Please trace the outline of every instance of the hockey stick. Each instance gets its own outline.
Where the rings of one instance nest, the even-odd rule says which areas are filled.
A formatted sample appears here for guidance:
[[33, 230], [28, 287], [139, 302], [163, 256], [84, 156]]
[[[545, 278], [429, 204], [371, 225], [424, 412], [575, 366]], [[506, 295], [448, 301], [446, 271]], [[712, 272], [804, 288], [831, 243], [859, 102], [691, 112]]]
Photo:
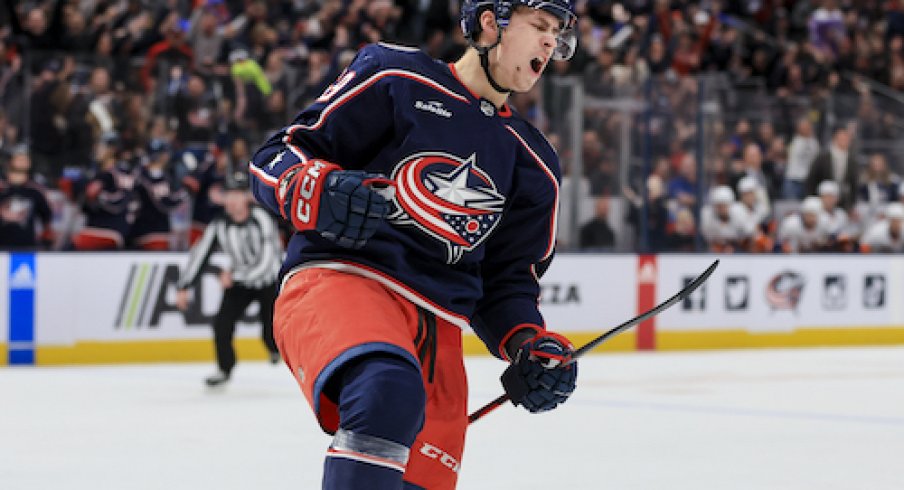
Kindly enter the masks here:
[[[715, 260], [709, 267], [677, 293], [670, 298], [651, 309], [635, 317], [604, 333], [573, 352], [571, 358], [566, 365], [576, 362], [583, 355], [612, 337], [660, 313], [686, 298], [708, 279], [719, 264], [719, 260]], [[509, 400], [508, 394], [503, 394], [469, 415], [469, 425], [502, 405]]]

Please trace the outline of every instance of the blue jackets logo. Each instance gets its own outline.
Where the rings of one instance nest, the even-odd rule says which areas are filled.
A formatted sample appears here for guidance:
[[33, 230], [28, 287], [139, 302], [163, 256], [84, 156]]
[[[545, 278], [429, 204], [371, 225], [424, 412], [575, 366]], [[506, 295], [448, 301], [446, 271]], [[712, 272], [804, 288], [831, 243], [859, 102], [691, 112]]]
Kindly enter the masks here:
[[768, 282], [766, 293], [766, 298], [769, 305], [775, 310], [795, 310], [800, 301], [805, 283], [804, 277], [802, 275], [792, 271], [785, 271], [776, 275]]
[[412, 155], [396, 166], [392, 176], [396, 183], [395, 208], [388, 218], [391, 223], [400, 225], [413, 224], [425, 233], [446, 245], [448, 263], [454, 263], [461, 259], [464, 252], [472, 251], [488, 237], [500, 221], [505, 200], [488, 174], [477, 166], [473, 154], [466, 161], [450, 154], [437, 152], [425, 152]]

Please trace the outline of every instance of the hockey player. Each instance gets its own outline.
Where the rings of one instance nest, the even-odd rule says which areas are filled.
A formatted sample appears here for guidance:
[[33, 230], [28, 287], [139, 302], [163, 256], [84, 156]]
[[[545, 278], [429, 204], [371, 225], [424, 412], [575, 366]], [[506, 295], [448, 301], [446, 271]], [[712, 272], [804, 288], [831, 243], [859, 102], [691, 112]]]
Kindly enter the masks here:
[[783, 251], [788, 253], [817, 252], [825, 250], [829, 240], [829, 218], [823, 211], [822, 201], [817, 196], [809, 196], [803, 200], [799, 212], [788, 216], [783, 219], [778, 230], [777, 241]]
[[283, 252], [275, 221], [269, 213], [256, 206], [251, 206], [251, 198], [248, 194], [248, 177], [244, 171], [237, 171], [226, 181], [224, 195], [225, 215], [216, 218], [208, 225], [199, 241], [192, 247], [188, 263], [180, 275], [176, 304], [181, 311], [188, 307], [190, 286], [196, 281], [214, 249], [218, 246], [230, 257], [231, 266], [221, 272], [220, 279], [224, 292], [220, 307], [213, 321], [214, 335], [218, 372], [204, 381], [209, 386], [218, 386], [227, 382], [236, 363], [235, 351], [232, 345], [236, 322], [250, 304], [256, 300], [259, 305], [259, 315], [262, 326], [262, 338], [273, 362], [279, 359], [272, 332], [273, 306], [277, 289], [276, 283]]
[[904, 203], [889, 203], [884, 211], [885, 219], [879, 221], [872, 225], [864, 235], [861, 241], [861, 250], [865, 252], [880, 253], [897, 253], [904, 252]]
[[773, 247], [771, 237], [773, 225], [768, 197], [766, 193], [753, 177], [745, 176], [737, 183], [739, 198], [737, 202], [732, 205], [733, 211], [742, 223], [743, 248], [748, 251], [758, 253], [771, 252]]
[[710, 251], [717, 253], [731, 253], [745, 250], [745, 243], [755, 233], [755, 226], [735, 201], [734, 192], [727, 186], [719, 186], [710, 191], [710, 203], [701, 209], [701, 234], [707, 242]]
[[[849, 219], [849, 213], [838, 206], [840, 189], [837, 183], [833, 180], [826, 180], [819, 184], [817, 191], [823, 206], [822, 209], [826, 216], [829, 236], [828, 250], [833, 251], [853, 251], [856, 245], [855, 241], [859, 233], [859, 222]], [[852, 216], [857, 216], [856, 212], [853, 208], [850, 212]]]
[[556, 154], [541, 134], [506, 104], [509, 93], [531, 90], [550, 60], [570, 58], [574, 49], [574, 2], [563, 0], [465, 1], [461, 4], [461, 26], [471, 46], [455, 64], [441, 64], [415, 49], [383, 45], [368, 45], [316, 102], [258, 150], [252, 161], [253, 189], [257, 200], [292, 223], [296, 231], [289, 244], [275, 315], [274, 332], [280, 351], [325, 431], [336, 436], [326, 454], [324, 489], [453, 489], [457, 480], [467, 423], [467, 389], [463, 367], [461, 330], [472, 327], [493, 354], [511, 363], [501, 379], [513, 402], [535, 413], [552, 409], [567, 399], [576, 385], [577, 364], [566, 364], [573, 351], [567, 338], [547, 330], [538, 308], [539, 278], [550, 264], [554, 248], [560, 172]]

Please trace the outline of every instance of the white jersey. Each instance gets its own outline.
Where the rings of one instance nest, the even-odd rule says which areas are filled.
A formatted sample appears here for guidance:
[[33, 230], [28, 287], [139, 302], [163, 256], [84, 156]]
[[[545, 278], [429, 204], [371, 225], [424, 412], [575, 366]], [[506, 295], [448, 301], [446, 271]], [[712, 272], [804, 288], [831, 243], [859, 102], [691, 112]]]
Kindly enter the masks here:
[[850, 233], [848, 215], [843, 209], [836, 207], [831, 212], [823, 210], [823, 214], [825, 215], [828, 225], [829, 235], [837, 235], [843, 232]]
[[729, 216], [727, 222], [719, 219], [711, 205], [704, 206], [701, 212], [701, 234], [710, 244], [719, 244], [729, 242], [736, 242], [752, 236], [754, 230], [750, 228], [749, 219], [744, 212], [737, 207], [738, 203], [734, 203], [729, 209]]
[[889, 224], [888, 220], [882, 220], [872, 225], [866, 232], [861, 240], [861, 244], [869, 246], [872, 252], [900, 252], [904, 251], [904, 237], [893, 238], [889, 231]]
[[825, 213], [820, 213], [815, 226], [811, 229], [805, 228], [800, 214], [795, 214], [788, 216], [782, 221], [778, 231], [777, 238], [779, 242], [785, 250], [792, 252], [802, 252], [813, 251], [827, 244], [829, 236], [829, 224], [828, 217]]
[[731, 213], [737, 217], [743, 225], [743, 228], [747, 237], [750, 237], [756, 234], [756, 231], [760, 224], [765, 222], [769, 217], [770, 212], [768, 202], [758, 201], [752, 209], [740, 201], [732, 204]]

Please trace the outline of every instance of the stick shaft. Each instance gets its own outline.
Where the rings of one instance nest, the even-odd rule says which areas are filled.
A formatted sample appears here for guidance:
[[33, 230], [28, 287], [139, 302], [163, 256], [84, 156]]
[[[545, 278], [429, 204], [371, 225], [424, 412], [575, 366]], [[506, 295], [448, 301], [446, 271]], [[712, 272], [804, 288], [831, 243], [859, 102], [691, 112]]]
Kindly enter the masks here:
[[[710, 266], [692, 281], [670, 298], [647, 311], [609, 330], [581, 347], [574, 351], [570, 359], [566, 364], [570, 364], [610, 338], [660, 313], [686, 298], [708, 279], [719, 264], [719, 260], [715, 260]], [[509, 398], [507, 394], [503, 394], [469, 415], [469, 423], [476, 421], [504, 404]]]

